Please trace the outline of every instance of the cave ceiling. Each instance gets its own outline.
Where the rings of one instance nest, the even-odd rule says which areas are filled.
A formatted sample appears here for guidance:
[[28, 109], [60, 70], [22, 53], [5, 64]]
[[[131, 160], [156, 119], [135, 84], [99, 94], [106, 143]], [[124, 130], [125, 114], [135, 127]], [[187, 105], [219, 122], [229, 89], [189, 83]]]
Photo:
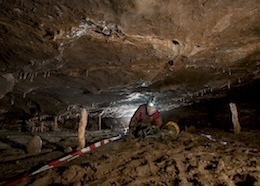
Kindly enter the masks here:
[[76, 0], [52, 0], [13, 1], [1, 0], [0, 19], [0, 105], [0, 116], [12, 115], [14, 117], [22, 113], [29, 114], [36, 110], [41, 114], [60, 115], [70, 107], [85, 106], [93, 113], [105, 110], [104, 114], [113, 117], [129, 109], [133, 109], [150, 95], [158, 96], [161, 110], [168, 110], [176, 107], [181, 104], [188, 104], [196, 101], [225, 95], [226, 91], [246, 85], [259, 80], [260, 54], [260, 19], [259, 8], [260, 4], [258, 0], [239, 0], [235, 1], [215, 0]]

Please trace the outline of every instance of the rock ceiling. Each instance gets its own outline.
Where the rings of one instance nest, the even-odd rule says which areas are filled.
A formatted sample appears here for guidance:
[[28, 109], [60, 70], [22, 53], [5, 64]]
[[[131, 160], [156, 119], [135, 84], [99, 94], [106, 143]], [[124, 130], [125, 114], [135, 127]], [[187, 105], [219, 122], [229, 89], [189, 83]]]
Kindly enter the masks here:
[[63, 0], [53, 1], [49, 0], [15, 1], [0, 0], [0, 21], [0, 115], [4, 117], [14, 117], [24, 114], [33, 114], [37, 111], [41, 114], [59, 115], [78, 105], [84, 105], [93, 113], [105, 109], [105, 115], [115, 114], [135, 108], [140, 103], [151, 94], [158, 96], [162, 110], [168, 110], [174, 108], [181, 103], [188, 103], [213, 97], [221, 96], [225, 91], [252, 83], [259, 79], [260, 55], [260, 19], [259, 8], [260, 4], [258, 0], [239, 0], [235, 1], [217, 0], [127, 0], [123, 1], [115, 0]]

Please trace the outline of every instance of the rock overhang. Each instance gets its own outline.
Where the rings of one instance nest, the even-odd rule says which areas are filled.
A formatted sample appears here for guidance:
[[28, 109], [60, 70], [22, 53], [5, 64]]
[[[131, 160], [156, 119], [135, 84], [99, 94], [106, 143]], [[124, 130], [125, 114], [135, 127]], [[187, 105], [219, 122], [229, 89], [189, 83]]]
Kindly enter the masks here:
[[241, 1], [237, 3], [219, 0], [215, 2], [205, 1], [126, 1], [122, 2], [112, 1], [71, 1], [52, 2], [48, 1], [20, 2], [12, 3], [3, 1], [1, 15], [1, 96], [1, 114], [7, 113], [14, 107], [32, 115], [32, 110], [38, 110], [38, 112], [59, 115], [71, 105], [84, 105], [95, 113], [105, 109], [108, 116], [114, 117], [115, 113], [121, 113], [127, 110], [126, 105], [132, 105], [132, 109], [144, 101], [151, 93], [161, 98], [161, 108], [168, 110], [200, 100], [218, 97], [217, 92], [224, 91], [243, 86], [259, 79], [259, 24], [260, 17], [258, 13], [259, 7], [257, 1]]

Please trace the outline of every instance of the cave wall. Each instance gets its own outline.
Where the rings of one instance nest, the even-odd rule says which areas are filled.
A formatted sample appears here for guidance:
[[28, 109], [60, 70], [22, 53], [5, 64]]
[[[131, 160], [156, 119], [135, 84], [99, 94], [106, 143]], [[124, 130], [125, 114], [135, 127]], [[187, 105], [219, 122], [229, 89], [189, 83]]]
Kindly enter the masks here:
[[[62, 116], [71, 105], [84, 105], [92, 113], [104, 110], [109, 110], [103, 117], [111, 117], [117, 113], [122, 104], [132, 104], [133, 100], [126, 101], [131, 94], [138, 93], [145, 95], [154, 94], [161, 98], [164, 111], [177, 105], [191, 104], [200, 101], [222, 97], [232, 89], [242, 87], [259, 79], [260, 60], [260, 28], [259, 24], [260, 18], [259, 10], [260, 6], [258, 0], [239, 0], [235, 1], [215, 0], [126, 0], [122, 1], [112, 0], [64, 0], [54, 1], [50, 0], [14, 1], [1, 0], [0, 21], [0, 117], [2, 122], [25, 119], [39, 115]], [[134, 102], [142, 104], [144, 96]]]
[[251, 84], [244, 87], [235, 89], [228, 92], [224, 97], [213, 99], [205, 100], [202, 102], [193, 104], [175, 109], [167, 112], [162, 113], [165, 122], [171, 120], [177, 122], [183, 129], [187, 126], [203, 127], [207, 127], [220, 128], [228, 131], [233, 129], [232, 116], [229, 105], [230, 102], [236, 103], [238, 114], [239, 122], [243, 130], [250, 129], [260, 129], [260, 115], [259, 96], [260, 92], [258, 88], [259, 80]]

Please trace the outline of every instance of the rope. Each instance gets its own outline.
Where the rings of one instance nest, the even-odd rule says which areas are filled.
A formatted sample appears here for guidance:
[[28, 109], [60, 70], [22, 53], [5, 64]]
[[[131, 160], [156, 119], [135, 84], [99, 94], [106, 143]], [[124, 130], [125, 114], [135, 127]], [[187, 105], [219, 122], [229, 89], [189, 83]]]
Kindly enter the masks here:
[[113, 141], [120, 139], [123, 136], [119, 135], [118, 136], [102, 140], [84, 148], [80, 150], [73, 152], [70, 154], [64, 157], [57, 160], [55, 160], [43, 166], [37, 170], [32, 172], [28, 174], [26, 174], [21, 177], [20, 177], [13, 181], [8, 182], [3, 185], [7, 186], [11, 186], [15, 185], [19, 183], [23, 180], [41, 172], [48, 170], [52, 168], [65, 162], [68, 162], [73, 160], [77, 158], [85, 153], [92, 151], [94, 149]]
[[250, 155], [256, 156], [260, 156], [260, 149], [254, 148], [250, 148], [240, 147], [238, 146], [234, 143], [229, 143], [231, 142], [217, 140], [217, 139], [212, 137], [211, 135], [207, 134], [200, 134], [200, 135], [205, 137], [210, 140], [214, 142], [217, 142], [221, 144], [226, 146], [229, 145], [239, 150], [246, 151], [246, 153], [248, 153]]

